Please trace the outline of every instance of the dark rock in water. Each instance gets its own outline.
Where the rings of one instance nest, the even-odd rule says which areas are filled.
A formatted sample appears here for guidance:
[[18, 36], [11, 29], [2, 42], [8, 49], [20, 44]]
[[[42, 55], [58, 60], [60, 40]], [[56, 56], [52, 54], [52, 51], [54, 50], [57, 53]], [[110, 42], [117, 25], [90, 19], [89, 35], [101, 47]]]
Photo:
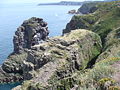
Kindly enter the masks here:
[[77, 14], [77, 12], [74, 8], [73, 10], [68, 11], [68, 14]]
[[30, 19], [23, 22], [23, 24], [19, 27], [15, 33], [14, 40], [13, 38], [14, 48], [14, 52], [16, 53], [20, 53], [24, 51], [24, 48], [26, 48], [30, 49], [31, 47], [32, 46], [33, 46], [40, 43], [41, 40], [44, 40], [42, 41], [46, 40], [47, 37], [49, 33], [47, 25], [47, 23], [41, 18], [32, 17], [31, 19], [30, 17]]

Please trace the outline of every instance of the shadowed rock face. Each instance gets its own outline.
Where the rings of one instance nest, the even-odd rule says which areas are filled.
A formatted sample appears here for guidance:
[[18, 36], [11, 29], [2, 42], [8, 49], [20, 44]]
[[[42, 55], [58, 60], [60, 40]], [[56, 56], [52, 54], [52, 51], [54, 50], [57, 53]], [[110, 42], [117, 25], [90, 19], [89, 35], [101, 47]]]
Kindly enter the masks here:
[[46, 40], [47, 37], [49, 33], [47, 25], [47, 23], [41, 18], [31, 17], [33, 18], [31, 18], [28, 20], [24, 21], [22, 25], [19, 27], [15, 33], [13, 41], [14, 45], [14, 52], [17, 53], [22, 53], [24, 48], [26, 48], [30, 49], [32, 45], [33, 46], [39, 44], [43, 39], [43, 41]]

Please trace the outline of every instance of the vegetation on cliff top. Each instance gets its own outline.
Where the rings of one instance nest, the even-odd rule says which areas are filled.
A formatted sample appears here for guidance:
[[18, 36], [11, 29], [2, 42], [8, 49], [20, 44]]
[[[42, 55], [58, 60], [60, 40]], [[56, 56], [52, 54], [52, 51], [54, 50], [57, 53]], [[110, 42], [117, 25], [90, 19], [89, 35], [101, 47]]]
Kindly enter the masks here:
[[[82, 15], [75, 15], [71, 20], [66, 27], [66, 29], [62, 32], [65, 33], [70, 32], [72, 30], [80, 28], [85, 29], [91, 30], [99, 34], [104, 42], [105, 38], [109, 32], [119, 27], [120, 19], [120, 4], [119, 6], [120, 1], [113, 1], [115, 2], [110, 2], [98, 3], [94, 3], [88, 4], [86, 5], [90, 5], [91, 8], [91, 5], [96, 6], [98, 9], [95, 10], [94, 13], [89, 14], [89, 12], [88, 10], [88, 14]], [[81, 8], [83, 8], [82, 6]]]

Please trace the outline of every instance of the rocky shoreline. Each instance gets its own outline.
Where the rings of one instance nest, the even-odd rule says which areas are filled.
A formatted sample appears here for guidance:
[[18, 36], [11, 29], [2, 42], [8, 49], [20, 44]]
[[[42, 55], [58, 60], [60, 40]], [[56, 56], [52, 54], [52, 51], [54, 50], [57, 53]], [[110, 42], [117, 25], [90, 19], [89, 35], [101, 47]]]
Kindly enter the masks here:
[[15, 35], [13, 39], [14, 49], [13, 53], [9, 55], [7, 59], [2, 65], [0, 68], [0, 74], [1, 78], [0, 79], [0, 83], [8, 83], [13, 82], [22, 81], [24, 80], [23, 73], [23, 61], [26, 60], [27, 56], [27, 52], [30, 50], [33, 45], [38, 45], [38, 44], [43, 42], [49, 37], [47, 37], [49, 33], [47, 25], [47, 23], [42, 20], [44, 19], [40, 18], [33, 17], [28, 20], [25, 20], [22, 25], [18, 28], [17, 27], [17, 32], [16, 30]]

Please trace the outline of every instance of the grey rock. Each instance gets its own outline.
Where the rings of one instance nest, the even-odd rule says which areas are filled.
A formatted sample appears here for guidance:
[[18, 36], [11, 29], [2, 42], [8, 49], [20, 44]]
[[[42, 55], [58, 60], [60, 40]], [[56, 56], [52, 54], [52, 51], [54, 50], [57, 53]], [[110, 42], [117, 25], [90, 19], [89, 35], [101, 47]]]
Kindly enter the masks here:
[[47, 23], [41, 18], [31, 17], [33, 18], [31, 18], [28, 20], [24, 21], [22, 25], [19, 27], [15, 33], [13, 40], [14, 48], [14, 53], [20, 53], [24, 52], [24, 48], [26, 48], [30, 49], [31, 47], [32, 46], [33, 46], [40, 43], [41, 40], [44, 40], [45, 41], [49, 33], [47, 25]]

